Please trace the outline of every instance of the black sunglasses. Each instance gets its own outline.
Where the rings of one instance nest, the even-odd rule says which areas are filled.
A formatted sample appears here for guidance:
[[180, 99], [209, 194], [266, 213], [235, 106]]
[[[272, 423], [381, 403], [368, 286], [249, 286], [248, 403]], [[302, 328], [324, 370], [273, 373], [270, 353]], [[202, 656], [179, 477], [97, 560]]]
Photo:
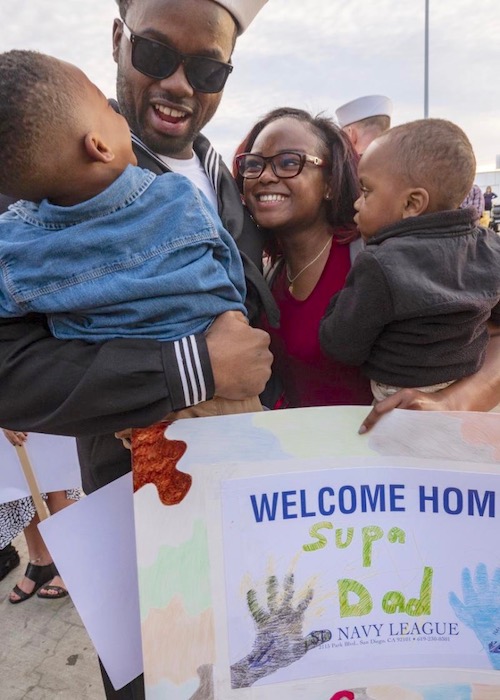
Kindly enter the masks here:
[[232, 64], [201, 56], [185, 55], [160, 42], [140, 36], [132, 32], [126, 24], [122, 22], [124, 36], [130, 41], [132, 48], [131, 58], [133, 67], [144, 75], [159, 80], [169, 77], [177, 70], [180, 65], [184, 65], [186, 78], [194, 90], [205, 93], [217, 93], [223, 90], [226, 81], [233, 68]]
[[268, 162], [270, 163], [273, 171], [276, 176], [282, 179], [293, 178], [300, 174], [306, 162], [319, 167], [325, 167], [325, 161], [319, 157], [292, 151], [288, 151], [278, 153], [272, 156], [264, 157], [258, 154], [244, 153], [236, 156], [235, 160], [238, 172], [244, 179], [257, 179], [264, 171]]

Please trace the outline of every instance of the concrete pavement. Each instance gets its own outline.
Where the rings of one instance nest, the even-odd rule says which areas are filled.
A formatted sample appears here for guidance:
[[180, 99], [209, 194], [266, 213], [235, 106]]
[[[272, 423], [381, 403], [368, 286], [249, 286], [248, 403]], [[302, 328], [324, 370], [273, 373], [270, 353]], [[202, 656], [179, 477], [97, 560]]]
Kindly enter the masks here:
[[[24, 538], [21, 534], [14, 542], [21, 556], [21, 564], [0, 583], [0, 700], [101, 700], [105, 698], [95, 651], [70, 597], [58, 600], [43, 600], [35, 597], [14, 606], [8, 600], [9, 593], [26, 568], [28, 559]], [[92, 572], [88, 573], [88, 583], [92, 586]]]

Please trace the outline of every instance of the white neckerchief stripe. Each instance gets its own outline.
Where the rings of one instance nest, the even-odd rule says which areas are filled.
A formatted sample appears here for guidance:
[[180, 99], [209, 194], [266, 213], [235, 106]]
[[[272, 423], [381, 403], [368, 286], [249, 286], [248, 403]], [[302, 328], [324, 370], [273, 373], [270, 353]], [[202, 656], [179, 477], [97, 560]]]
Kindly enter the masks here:
[[211, 181], [214, 189], [217, 193], [217, 186], [219, 170], [219, 158], [217, 153], [213, 147], [209, 145], [206, 155], [204, 165], [205, 170]]
[[[219, 182], [220, 160], [220, 156], [212, 145], [209, 145], [206, 152], [205, 157], [202, 162], [203, 166], [208, 178], [212, 184], [215, 193], [217, 194], [217, 183]], [[165, 164], [158, 155], [144, 144], [140, 138], [131, 131], [132, 142], [150, 156], [159, 166], [163, 170], [165, 170]]]
[[205, 170], [213, 185], [213, 153], [211, 148], [209, 147], [205, 155], [203, 166]]
[[[203, 167], [216, 193], [218, 192], [218, 182], [220, 166], [220, 157], [216, 150], [210, 145], [209, 145], [203, 161], [202, 160]], [[131, 138], [133, 143], [135, 144], [152, 158], [159, 166], [163, 171], [165, 168], [165, 163], [160, 159], [156, 153], [149, 148], [131, 131]]]

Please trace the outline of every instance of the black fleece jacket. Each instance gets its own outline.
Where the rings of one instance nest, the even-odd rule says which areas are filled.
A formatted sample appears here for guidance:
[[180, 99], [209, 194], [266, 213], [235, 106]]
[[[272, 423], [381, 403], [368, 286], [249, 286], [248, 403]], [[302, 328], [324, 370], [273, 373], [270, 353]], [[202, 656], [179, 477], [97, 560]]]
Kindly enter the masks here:
[[402, 387], [419, 387], [458, 379], [476, 372], [482, 364], [489, 337], [487, 326], [488, 319], [500, 326], [500, 235], [474, 224], [475, 210], [460, 209], [413, 217], [383, 229], [367, 242], [365, 250], [358, 255], [346, 280], [345, 287], [333, 297], [320, 327], [320, 340], [323, 351], [328, 355], [347, 364], [361, 366], [366, 375], [379, 382]]

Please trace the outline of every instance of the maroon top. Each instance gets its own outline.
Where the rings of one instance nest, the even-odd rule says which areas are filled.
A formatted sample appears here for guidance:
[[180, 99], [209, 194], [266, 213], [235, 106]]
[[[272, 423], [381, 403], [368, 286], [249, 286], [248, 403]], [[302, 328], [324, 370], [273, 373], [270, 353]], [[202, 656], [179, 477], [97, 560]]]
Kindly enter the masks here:
[[280, 310], [280, 329], [264, 326], [271, 336], [271, 349], [274, 355], [273, 371], [277, 372], [284, 386], [284, 397], [275, 407], [288, 408], [334, 405], [370, 405], [373, 399], [368, 379], [362, 376], [358, 367], [348, 366], [327, 358], [319, 346], [319, 324], [333, 295], [343, 287], [350, 268], [350, 254], [349, 245], [337, 243], [334, 238], [327, 262], [318, 283], [308, 298], [302, 301], [296, 299], [291, 295], [284, 264], [277, 274], [272, 287], [273, 295]]

